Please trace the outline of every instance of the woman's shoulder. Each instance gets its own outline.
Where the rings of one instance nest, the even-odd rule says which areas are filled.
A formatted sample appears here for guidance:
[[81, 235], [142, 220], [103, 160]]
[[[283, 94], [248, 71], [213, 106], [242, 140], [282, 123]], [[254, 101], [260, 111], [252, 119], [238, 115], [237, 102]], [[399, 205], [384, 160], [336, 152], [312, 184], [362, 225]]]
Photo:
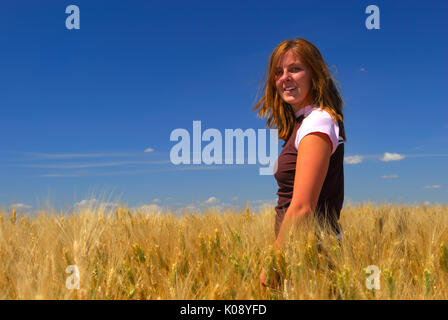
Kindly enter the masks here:
[[315, 124], [324, 123], [334, 123], [337, 127], [337, 122], [333, 117], [328, 111], [321, 107], [316, 106], [312, 106], [306, 110], [305, 115], [302, 126], [304, 124], [308, 125], [315, 123]]
[[327, 134], [332, 143], [332, 154], [334, 153], [339, 143], [339, 127], [338, 122], [334, 120], [332, 116], [329, 112], [322, 108], [315, 107], [305, 109], [305, 117], [301, 125], [297, 131], [295, 141], [295, 146], [297, 150], [301, 140], [309, 133], [318, 132], [322, 133]]

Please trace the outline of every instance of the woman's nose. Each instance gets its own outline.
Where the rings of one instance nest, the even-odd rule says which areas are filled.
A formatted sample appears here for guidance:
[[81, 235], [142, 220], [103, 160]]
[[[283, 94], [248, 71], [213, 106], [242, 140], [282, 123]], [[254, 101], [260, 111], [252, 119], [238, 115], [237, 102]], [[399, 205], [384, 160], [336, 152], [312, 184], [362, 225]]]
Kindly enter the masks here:
[[289, 79], [290, 78], [290, 74], [289, 73], [285, 71], [280, 78], [281, 81], [285, 81]]

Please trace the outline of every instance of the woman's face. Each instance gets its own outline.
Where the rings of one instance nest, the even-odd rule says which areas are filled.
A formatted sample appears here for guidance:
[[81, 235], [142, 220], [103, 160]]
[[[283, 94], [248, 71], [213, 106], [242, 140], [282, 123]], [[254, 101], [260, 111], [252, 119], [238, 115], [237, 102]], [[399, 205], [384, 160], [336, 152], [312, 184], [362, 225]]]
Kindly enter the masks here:
[[309, 94], [311, 85], [311, 77], [310, 72], [302, 62], [298, 55], [293, 52], [293, 50], [288, 50], [279, 61], [275, 71], [275, 84], [278, 92], [282, 99], [293, 107], [294, 112], [296, 112], [301, 108], [309, 104], [310, 100]]

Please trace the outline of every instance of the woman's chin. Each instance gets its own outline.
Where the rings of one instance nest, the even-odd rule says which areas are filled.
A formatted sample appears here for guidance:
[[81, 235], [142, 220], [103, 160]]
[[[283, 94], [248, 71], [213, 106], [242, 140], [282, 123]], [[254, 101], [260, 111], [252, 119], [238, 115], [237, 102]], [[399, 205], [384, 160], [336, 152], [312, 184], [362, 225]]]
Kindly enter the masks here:
[[302, 100], [290, 97], [284, 97], [283, 99], [284, 101], [292, 106], [295, 106], [300, 104]]

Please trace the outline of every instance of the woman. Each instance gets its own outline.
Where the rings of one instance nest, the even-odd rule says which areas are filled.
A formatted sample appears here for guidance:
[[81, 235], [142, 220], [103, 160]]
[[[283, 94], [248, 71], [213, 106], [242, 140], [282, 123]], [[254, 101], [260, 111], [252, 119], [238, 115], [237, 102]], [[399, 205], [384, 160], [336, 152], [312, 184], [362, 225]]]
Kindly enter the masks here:
[[[295, 39], [282, 41], [271, 54], [267, 71], [268, 75], [262, 91], [262, 97], [252, 110], [259, 109], [257, 113], [259, 117], [267, 117], [267, 128], [277, 128], [279, 138], [285, 141], [277, 161], [275, 177], [279, 186], [276, 210], [275, 232], [276, 238], [275, 246], [280, 249], [284, 246], [285, 238], [291, 226], [301, 222], [299, 221], [313, 214], [317, 221], [327, 226], [340, 238], [340, 226], [338, 221], [344, 198], [344, 180], [343, 165], [345, 133], [343, 122], [342, 99], [329, 72], [328, 68], [319, 51], [313, 44], [304, 39]], [[263, 268], [260, 278], [261, 283], [266, 286]]]

